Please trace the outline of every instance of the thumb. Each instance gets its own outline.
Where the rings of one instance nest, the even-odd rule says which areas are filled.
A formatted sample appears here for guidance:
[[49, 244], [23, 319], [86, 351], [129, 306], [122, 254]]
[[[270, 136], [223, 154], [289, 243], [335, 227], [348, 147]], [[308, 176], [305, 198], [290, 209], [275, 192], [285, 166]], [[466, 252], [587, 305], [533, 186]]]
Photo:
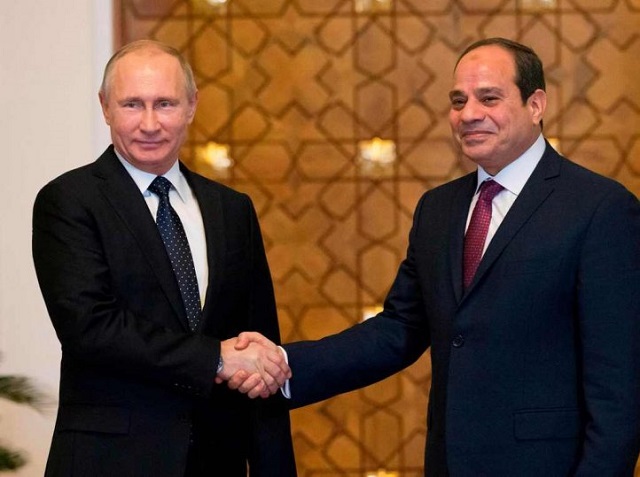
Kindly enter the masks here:
[[235, 350], [243, 350], [247, 348], [251, 342], [252, 340], [249, 332], [243, 332], [239, 334], [234, 346]]

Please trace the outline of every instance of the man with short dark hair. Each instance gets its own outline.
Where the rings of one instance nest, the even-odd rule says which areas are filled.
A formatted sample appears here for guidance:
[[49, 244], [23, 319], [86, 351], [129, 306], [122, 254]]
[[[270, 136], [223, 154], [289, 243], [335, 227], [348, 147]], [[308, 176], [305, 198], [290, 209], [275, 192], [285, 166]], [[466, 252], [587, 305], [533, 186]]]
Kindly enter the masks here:
[[[429, 347], [431, 351], [432, 371], [425, 464], [425, 476], [539, 477], [544, 476], [632, 476], [640, 447], [640, 205], [636, 197], [619, 184], [580, 167], [558, 154], [542, 135], [542, 120], [547, 100], [541, 61], [530, 48], [506, 39], [492, 38], [470, 45], [455, 66], [449, 119], [453, 135], [463, 154], [478, 165], [477, 171], [424, 193], [416, 209], [407, 253], [380, 314], [343, 332], [317, 341], [285, 345], [293, 375], [290, 381], [292, 406], [301, 406], [373, 383], [412, 364]], [[228, 384], [256, 396], [252, 386], [260, 377], [239, 372]], [[256, 334], [244, 334], [237, 345], [267, 341]]]

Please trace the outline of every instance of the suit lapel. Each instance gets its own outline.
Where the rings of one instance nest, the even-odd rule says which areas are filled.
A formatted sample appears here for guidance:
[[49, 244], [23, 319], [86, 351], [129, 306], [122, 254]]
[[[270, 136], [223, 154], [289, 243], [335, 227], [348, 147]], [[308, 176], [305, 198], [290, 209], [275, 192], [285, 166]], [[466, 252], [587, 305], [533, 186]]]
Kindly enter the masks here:
[[522, 227], [542, 204], [553, 193], [554, 183], [553, 178], [559, 176], [560, 162], [560, 157], [548, 144], [545, 153], [518, 197], [505, 217], [488, 247], [480, 263], [475, 276], [467, 291], [467, 295], [490, 269], [493, 264], [499, 257], [505, 248]]
[[185, 329], [189, 329], [186, 315], [177, 283], [165, 248], [152, 216], [144, 199], [135, 183], [118, 160], [112, 146], [97, 160], [95, 175], [103, 179], [100, 186], [100, 190], [130, 231], [138, 243], [141, 252], [147, 259], [161, 286], [165, 292], [177, 317]]

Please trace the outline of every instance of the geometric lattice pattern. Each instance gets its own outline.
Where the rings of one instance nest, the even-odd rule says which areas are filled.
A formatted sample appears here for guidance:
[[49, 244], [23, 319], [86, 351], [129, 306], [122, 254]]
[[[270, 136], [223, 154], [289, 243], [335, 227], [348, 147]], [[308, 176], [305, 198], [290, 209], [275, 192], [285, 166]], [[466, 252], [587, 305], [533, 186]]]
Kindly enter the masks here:
[[[361, 321], [363, 309], [381, 304], [404, 254], [414, 206], [424, 190], [459, 176], [473, 168], [453, 147], [448, 124], [448, 96], [455, 59], [470, 42], [489, 36], [506, 36], [532, 46], [545, 63], [549, 101], [544, 123], [546, 136], [556, 139], [560, 152], [589, 168], [619, 180], [638, 195], [640, 191], [640, 49], [640, 0], [558, 0], [554, 3], [519, 0], [394, 0], [387, 11], [358, 12], [355, 0], [232, 0], [225, 9], [209, 8], [204, 0], [120, 0], [116, 5], [116, 30], [121, 44], [140, 38], [159, 39], [181, 50], [192, 64], [199, 88], [200, 104], [181, 157], [198, 171], [250, 194], [258, 210], [274, 282], [284, 341], [319, 338]], [[421, 476], [430, 367], [427, 354], [417, 364], [380, 384], [292, 412], [295, 449], [300, 477], [357, 476], [383, 468], [404, 477]], [[374, 137], [395, 140], [398, 159], [390, 171], [380, 176], [364, 174], [357, 162], [357, 142]], [[196, 159], [195, 149], [209, 141], [228, 144], [235, 166], [228, 177], [220, 178]]]

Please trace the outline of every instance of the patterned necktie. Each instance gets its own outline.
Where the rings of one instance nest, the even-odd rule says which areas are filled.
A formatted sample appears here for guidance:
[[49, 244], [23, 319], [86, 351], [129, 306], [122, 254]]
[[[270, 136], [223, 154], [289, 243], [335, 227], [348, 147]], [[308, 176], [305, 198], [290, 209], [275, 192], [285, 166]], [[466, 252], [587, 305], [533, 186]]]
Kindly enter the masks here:
[[480, 187], [480, 195], [472, 213], [469, 225], [465, 236], [464, 245], [463, 280], [465, 290], [469, 286], [475, 274], [481, 260], [492, 213], [492, 202], [494, 198], [503, 188], [500, 184], [492, 180], [485, 180]]
[[169, 199], [169, 191], [172, 186], [171, 182], [162, 176], [157, 176], [148, 188], [149, 191], [157, 195], [159, 199], [156, 222], [170, 260], [174, 274], [178, 282], [190, 329], [193, 331], [197, 328], [201, 313], [201, 306], [196, 273], [189, 245], [183, 226], [178, 215], [171, 205]]

